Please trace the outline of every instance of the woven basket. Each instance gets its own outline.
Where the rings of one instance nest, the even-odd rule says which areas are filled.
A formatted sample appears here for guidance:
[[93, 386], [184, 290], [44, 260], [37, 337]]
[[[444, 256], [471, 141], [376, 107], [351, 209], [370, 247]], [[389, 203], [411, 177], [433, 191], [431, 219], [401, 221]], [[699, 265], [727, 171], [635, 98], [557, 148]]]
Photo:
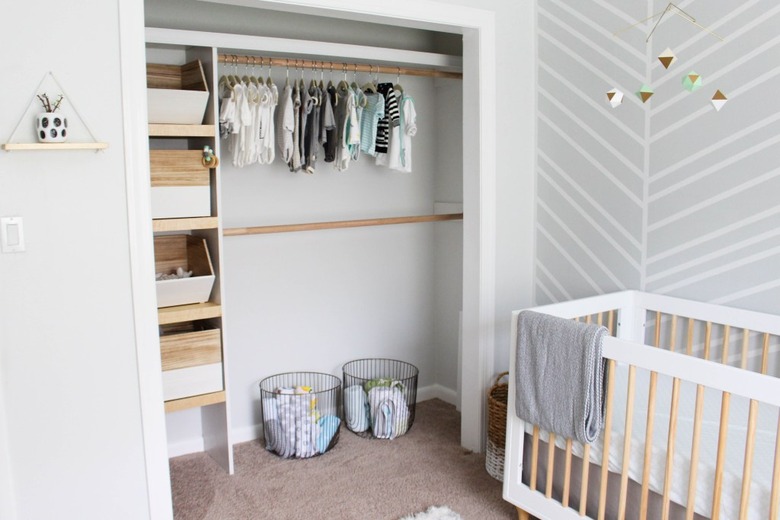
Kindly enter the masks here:
[[499, 383], [503, 378], [509, 375], [508, 371], [498, 375], [495, 382], [488, 392], [488, 430], [485, 469], [495, 479], [503, 482], [505, 447], [507, 409], [508, 383]]

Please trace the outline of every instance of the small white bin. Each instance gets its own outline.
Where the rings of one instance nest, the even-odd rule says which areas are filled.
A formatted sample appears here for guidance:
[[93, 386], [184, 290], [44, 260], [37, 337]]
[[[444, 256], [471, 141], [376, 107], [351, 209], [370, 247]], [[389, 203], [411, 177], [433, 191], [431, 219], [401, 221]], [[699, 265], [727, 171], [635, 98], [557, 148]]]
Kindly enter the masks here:
[[201, 124], [208, 104], [209, 92], [204, 72], [200, 59], [183, 65], [147, 64], [148, 122], [154, 124]]
[[173, 273], [180, 267], [186, 271], [192, 271], [192, 276], [188, 278], [161, 280], [156, 281], [157, 297], [157, 308], [198, 303], [208, 302], [215, 281], [215, 277], [211, 260], [208, 251], [205, 239], [187, 235], [166, 235], [154, 237], [155, 259], [155, 265], [156, 273]]
[[202, 152], [198, 150], [150, 150], [151, 194], [152, 217], [156, 219], [167, 218], [181, 218], [211, 216], [211, 200], [210, 169], [202, 165]]

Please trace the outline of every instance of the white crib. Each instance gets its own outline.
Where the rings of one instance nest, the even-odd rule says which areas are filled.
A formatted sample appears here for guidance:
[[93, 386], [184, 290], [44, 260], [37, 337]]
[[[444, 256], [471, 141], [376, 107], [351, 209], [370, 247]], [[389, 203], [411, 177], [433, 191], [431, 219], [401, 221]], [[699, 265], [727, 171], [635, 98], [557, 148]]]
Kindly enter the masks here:
[[640, 292], [628, 291], [530, 309], [539, 312], [606, 326], [613, 336], [604, 340], [603, 352], [608, 361], [605, 428], [600, 438], [590, 446], [558, 437], [522, 421], [515, 416], [515, 354], [518, 311], [513, 314], [513, 347], [511, 356], [503, 498], [516, 506], [521, 520], [531, 514], [542, 519], [618, 518], [646, 518], [779, 519], [780, 481], [780, 317]]

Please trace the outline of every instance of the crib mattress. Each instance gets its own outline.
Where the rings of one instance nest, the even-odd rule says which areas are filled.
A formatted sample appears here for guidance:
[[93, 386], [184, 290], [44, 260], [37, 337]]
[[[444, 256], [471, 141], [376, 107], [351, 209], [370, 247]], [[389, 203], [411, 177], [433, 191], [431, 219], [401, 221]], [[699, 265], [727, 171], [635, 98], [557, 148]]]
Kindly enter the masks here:
[[[720, 512], [722, 518], [739, 518], [739, 510], [749, 409], [749, 400], [731, 395], [725, 469]], [[759, 408], [754, 451], [748, 518], [763, 518], [769, 509], [778, 408], [762, 404]], [[714, 478], [717, 459], [717, 449], [722, 393], [716, 390], [705, 389], [700, 438], [700, 446], [694, 511], [702, 516], [711, 517]], [[686, 506], [691, 463], [689, 455], [693, 436], [696, 393], [696, 385], [682, 380], [680, 384], [671, 491], [670, 499], [675, 503]], [[656, 493], [662, 493], [666, 465], [672, 384], [672, 378], [659, 374], [657, 382], [654, 429], [651, 441], [651, 465], [649, 488]], [[636, 482], [641, 482], [646, 441], [645, 434], [650, 374], [647, 370], [637, 369], [633, 407], [633, 422], [628, 476]], [[628, 366], [618, 365], [616, 371], [608, 470], [622, 473], [628, 375]], [[591, 463], [601, 465], [603, 449], [603, 437], [591, 446], [590, 457]], [[573, 455], [582, 458], [583, 446], [575, 441], [572, 448]], [[556, 438], [556, 446], [565, 449], [565, 440]], [[526, 432], [531, 433], [533, 426], [526, 423]], [[541, 434], [542, 441], [549, 440], [545, 432]], [[540, 457], [541, 464], [545, 457]]]

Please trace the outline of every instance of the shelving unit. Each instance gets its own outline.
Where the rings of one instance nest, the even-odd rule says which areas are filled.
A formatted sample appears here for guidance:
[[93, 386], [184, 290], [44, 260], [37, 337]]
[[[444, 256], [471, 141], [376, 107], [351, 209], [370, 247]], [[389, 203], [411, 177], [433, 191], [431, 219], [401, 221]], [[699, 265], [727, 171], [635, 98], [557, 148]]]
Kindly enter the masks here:
[[102, 142], [80, 143], [69, 143], [6, 143], [2, 145], [2, 149], [6, 151], [40, 151], [63, 150], [100, 150], [108, 148], [108, 144]]
[[[219, 143], [216, 130], [216, 107], [213, 94], [209, 94], [203, 124], [149, 123], [148, 128], [152, 182], [152, 205], [154, 218], [152, 228], [157, 242], [162, 243], [167, 235], [180, 234], [205, 240], [207, 259], [214, 274], [214, 282], [208, 301], [158, 308], [158, 321], [161, 331], [162, 374], [166, 413], [195, 413], [199, 410], [205, 449], [229, 474], [233, 472], [232, 444], [230, 440], [228, 398], [225, 385], [226, 363], [226, 345], [223, 325], [221, 221], [219, 207], [219, 170], [205, 168], [200, 161], [201, 150], [208, 144], [219, 157]], [[176, 78], [170, 76], [179, 64], [188, 84], [203, 79], [206, 92], [213, 93], [216, 55], [212, 48], [168, 47], [159, 58], [152, 43], [147, 58], [149, 64], [166, 63], [164, 66], [149, 66], [148, 85], [153, 90], [187, 88], [176, 85]], [[170, 252], [162, 250], [155, 253], [166, 257], [158, 259], [171, 269]], [[197, 59], [199, 66], [192, 66]], [[203, 94], [204, 88], [196, 88]]]

